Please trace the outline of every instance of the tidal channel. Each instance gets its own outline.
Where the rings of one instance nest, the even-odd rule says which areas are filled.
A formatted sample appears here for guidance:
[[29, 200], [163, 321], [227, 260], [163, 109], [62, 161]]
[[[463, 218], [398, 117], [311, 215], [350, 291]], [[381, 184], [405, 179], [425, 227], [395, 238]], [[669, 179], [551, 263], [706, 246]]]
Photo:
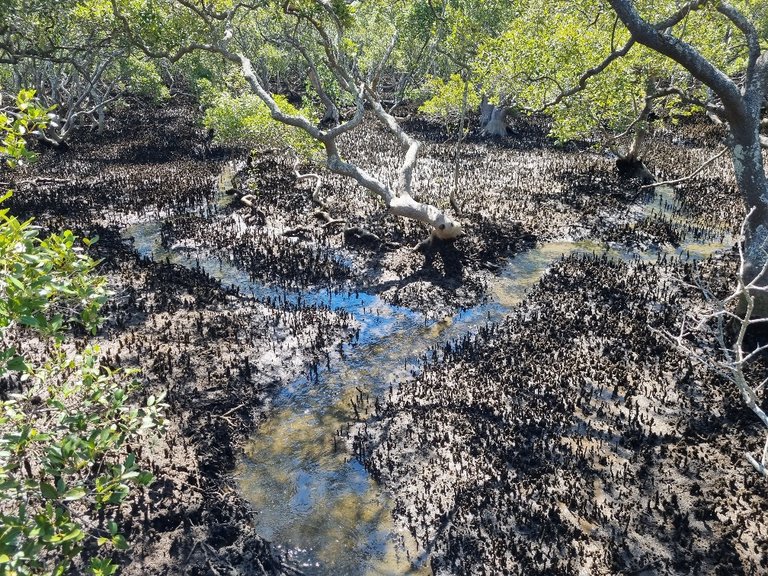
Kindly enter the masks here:
[[[308, 575], [392, 575], [429, 573], [428, 557], [420, 556], [408, 533], [393, 525], [390, 501], [346, 448], [344, 432], [355, 416], [357, 398], [382, 396], [421, 369], [425, 356], [449, 342], [473, 333], [486, 324], [501, 322], [510, 309], [518, 304], [559, 257], [576, 252], [605, 254], [613, 258], [655, 260], [664, 253], [699, 259], [732, 243], [728, 237], [721, 243], [682, 243], [679, 247], [663, 246], [639, 248], [599, 244], [587, 240], [546, 243], [513, 257], [490, 282], [487, 302], [436, 321], [408, 309], [389, 305], [376, 296], [362, 292], [305, 291], [298, 293], [251, 282], [245, 272], [194, 247], [177, 250], [163, 248], [160, 238], [162, 218], [124, 230], [141, 254], [204, 270], [227, 286], [237, 286], [244, 294], [323, 305], [350, 313], [360, 328], [357, 337], [341, 346], [334, 361], [306, 372], [276, 394], [269, 418], [248, 442], [236, 473], [242, 493], [255, 506], [257, 530], [289, 564]], [[633, 208], [636, 218], [682, 218], [674, 212], [674, 192], [667, 187]], [[215, 218], [218, 211], [205, 206], [201, 211]]]

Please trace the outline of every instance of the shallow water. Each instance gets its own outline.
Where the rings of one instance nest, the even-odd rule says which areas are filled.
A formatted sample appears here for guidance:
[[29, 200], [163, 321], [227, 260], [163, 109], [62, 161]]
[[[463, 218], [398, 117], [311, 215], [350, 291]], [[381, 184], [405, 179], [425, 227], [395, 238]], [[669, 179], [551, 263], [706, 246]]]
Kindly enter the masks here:
[[[614, 258], [655, 260], [662, 253], [700, 258], [728, 245], [729, 238], [720, 243], [693, 242], [677, 247], [665, 246], [639, 251], [615, 245], [610, 247], [588, 241], [548, 243], [515, 256], [489, 284], [489, 301], [435, 322], [416, 312], [387, 304], [374, 295], [363, 293], [316, 291], [294, 293], [250, 281], [246, 273], [195, 248], [165, 249], [160, 242], [160, 222], [147, 222], [124, 230], [141, 254], [187, 266], [201, 268], [224, 283], [260, 298], [280, 299], [324, 306], [350, 313], [360, 326], [359, 339], [342, 347], [341, 358], [296, 379], [277, 394], [271, 416], [247, 444], [244, 458], [236, 470], [241, 490], [258, 512], [255, 519], [259, 534], [274, 543], [274, 548], [291, 564], [306, 574], [327, 575], [429, 574], [428, 558], [417, 556], [417, 550], [408, 533], [398, 531], [393, 524], [390, 502], [368, 475], [360, 463], [346, 452], [343, 433], [353, 416], [361, 394], [371, 398], [382, 395], [418, 370], [430, 349], [473, 332], [488, 323], [501, 321], [560, 257], [576, 252], [604, 254]], [[662, 190], [647, 204], [637, 206], [638, 218], [648, 217], [654, 212], [673, 218], [670, 190]]]
[[360, 342], [345, 347], [345, 360], [319, 372], [316, 378], [301, 378], [281, 392], [275, 403], [276, 411], [247, 445], [245, 458], [238, 470], [242, 491], [259, 511], [255, 521], [259, 533], [276, 544], [292, 563], [308, 574], [345, 574], [354, 575], [430, 573], [424, 562], [416, 562], [416, 551], [409, 534], [396, 532], [392, 523], [390, 503], [356, 460], [346, 453], [343, 442], [336, 434], [352, 419], [354, 409], [351, 403], [361, 392], [371, 397], [386, 394], [390, 386], [405, 379], [421, 365], [421, 358], [433, 347], [462, 336], [489, 322], [499, 322], [511, 307], [523, 300], [526, 291], [538, 281], [544, 271], [561, 255], [577, 251], [590, 252], [596, 247], [586, 243], [559, 243], [546, 245], [513, 258], [491, 287], [493, 296], [487, 303], [436, 322], [426, 322], [420, 314], [393, 307], [379, 301], [365, 311], [347, 309], [361, 322]]

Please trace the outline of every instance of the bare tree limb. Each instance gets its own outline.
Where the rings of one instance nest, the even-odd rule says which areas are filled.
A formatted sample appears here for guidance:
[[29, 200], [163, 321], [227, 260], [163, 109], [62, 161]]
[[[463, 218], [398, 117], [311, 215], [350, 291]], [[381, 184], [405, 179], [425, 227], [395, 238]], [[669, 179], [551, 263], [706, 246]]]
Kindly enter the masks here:
[[[754, 207], [742, 222], [740, 239], [738, 243], [739, 265], [736, 288], [728, 298], [719, 299], [697, 279], [696, 283], [712, 312], [700, 315], [694, 332], [685, 331], [687, 316], [683, 317], [679, 334], [675, 336], [664, 330], [653, 330], [672, 343], [688, 357], [700, 363], [732, 384], [738, 389], [746, 405], [768, 430], [768, 416], [761, 407], [757, 395], [764, 387], [768, 378], [755, 387], [750, 383], [745, 372], [746, 366], [766, 353], [768, 345], [758, 346], [748, 352], [746, 348], [746, 337], [750, 327], [763, 322], [764, 318], [753, 318], [755, 299], [753, 291], [756, 286], [755, 281], [744, 283], [746, 264], [743, 245], [745, 240], [748, 221], [755, 211]], [[759, 460], [747, 452], [746, 459], [761, 475], [768, 477], [768, 434]], [[745, 302], [744, 310], [737, 315], [727, 308], [733, 301]], [[727, 320], [737, 326], [735, 337], [729, 342]], [[706, 342], [713, 339], [717, 344], [716, 348]], [[768, 271], [767, 263], [758, 277]], [[699, 346], [706, 351], [702, 354], [695, 349]]]
[[707, 160], [698, 167], [690, 174], [681, 178], [648, 184], [640, 186], [640, 189], [644, 189], [653, 188], [661, 186], [669, 186], [681, 183], [692, 179], [706, 167], [730, 150], [725, 146], [721, 151]]
[[[339, 47], [343, 27], [330, 6], [322, 3], [323, 8], [331, 17], [336, 33], [331, 35], [320, 22], [312, 16], [295, 8], [288, 1], [282, 5], [285, 13], [307, 22], [317, 33], [327, 58], [326, 64], [341, 87], [356, 97], [357, 107], [355, 115], [346, 123], [324, 131], [304, 116], [289, 114], [280, 109], [273, 97], [264, 87], [264, 83], [254, 69], [251, 60], [242, 53], [231, 50], [228, 46], [234, 34], [232, 19], [233, 12], [229, 11], [223, 23], [224, 33], [219, 40], [208, 44], [192, 43], [172, 54], [156, 54], [131, 33], [130, 23], [125, 15], [119, 14], [116, 0], [111, 0], [114, 9], [128, 35], [149, 55], [172, 59], [182, 56], [192, 50], [203, 50], [219, 54], [229, 61], [237, 64], [251, 89], [264, 103], [274, 120], [301, 130], [325, 147], [327, 168], [336, 173], [350, 177], [380, 198], [391, 213], [420, 221], [433, 226], [432, 235], [442, 239], [455, 239], [463, 234], [463, 229], [450, 215], [434, 206], [414, 200], [410, 193], [413, 171], [417, 162], [420, 142], [407, 134], [392, 115], [386, 112], [374, 90], [365, 84], [356, 72], [344, 66]], [[405, 156], [399, 171], [398, 188], [392, 189], [361, 168], [342, 159], [337, 142], [337, 137], [359, 125], [364, 117], [364, 100], [370, 104], [377, 119], [398, 139], [405, 150]], [[198, 10], [194, 12], [213, 30], [212, 22], [203, 10]], [[190, 0], [182, 0], [182, 4], [186, 6]]]

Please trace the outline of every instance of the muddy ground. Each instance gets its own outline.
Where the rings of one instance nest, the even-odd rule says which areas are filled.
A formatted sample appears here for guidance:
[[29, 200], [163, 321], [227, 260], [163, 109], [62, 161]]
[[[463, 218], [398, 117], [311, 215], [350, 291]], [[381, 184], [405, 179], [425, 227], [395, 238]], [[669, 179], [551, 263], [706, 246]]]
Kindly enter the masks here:
[[693, 265], [628, 263], [581, 255], [561, 260], [504, 323], [446, 351], [447, 359], [426, 369], [422, 376], [403, 385], [380, 406], [378, 416], [356, 438], [356, 448], [376, 478], [395, 495], [395, 519], [430, 551], [433, 574], [761, 574], [768, 549], [768, 532], [763, 521], [768, 510], [766, 483], [745, 460], [744, 451], [760, 452], [765, 432], [735, 390], [698, 368], [660, 337], [657, 329], [677, 334], [681, 309], [694, 303], [674, 279], [690, 282], [701, 274], [732, 272], [732, 262], [711, 262], [706, 273]]
[[[504, 260], [542, 240], [584, 239], [642, 247], [676, 244], [685, 234], [705, 240], [731, 234], [744, 213], [734, 193], [728, 160], [723, 156], [679, 189], [677, 210], [688, 215], [688, 223], [639, 217], [640, 181], [620, 178], [611, 159], [582, 146], [558, 147], [546, 137], [546, 120], [517, 120], [508, 140], [487, 142], [472, 137], [461, 152], [459, 200], [469, 236], [453, 244], [413, 253], [411, 249], [427, 235], [422, 225], [387, 215], [375, 200], [341, 177], [323, 176], [320, 192], [323, 206], [312, 200], [312, 180], [296, 182], [293, 157], [278, 151], [249, 152], [217, 145], [198, 126], [195, 106], [182, 102], [158, 109], [138, 102], [113, 119], [104, 135], [86, 134], [65, 152], [45, 151], [36, 166], [12, 176], [16, 192], [10, 207], [19, 216], [35, 215], [43, 226], [100, 235], [96, 250], [115, 292], [101, 338], [108, 363], [139, 366], [149, 394], [167, 390], [169, 429], [162, 441], [141, 453], [158, 480], [125, 511], [122, 525], [135, 547], [121, 559], [124, 574], [224, 574], [293, 573], [251, 527], [254, 510], [236, 493], [231, 475], [244, 440], [259, 429], [276, 391], [316, 363], [333, 361], [333, 349], [355, 331], [354, 319], [339, 312], [240, 293], [201, 270], [174, 265], [177, 255], [191, 254], [231, 261], [251, 279], [272, 287], [364, 290], [437, 319], [486, 298], [485, 285]], [[396, 501], [395, 520], [430, 551], [435, 574], [759, 573], [768, 542], [761, 520], [767, 505], [765, 485], [746, 464], [742, 451], [757, 449], [760, 428], [737, 396], [660, 342], [650, 327], [673, 327], [697, 296], [675, 288], [674, 277], [690, 278], [695, 268], [683, 259], [658, 265], [617, 263], [597, 256], [565, 259], [551, 272], [503, 325], [451, 349], [442, 362], [389, 397], [356, 445], [362, 459]], [[648, 164], [661, 178], [683, 177], [716, 152], [721, 133], [708, 125], [688, 124], [657, 132]], [[421, 118], [407, 127], [427, 145], [413, 186], [421, 198], [443, 203], [453, 177], [453, 144], [441, 126]], [[398, 151], [392, 139], [370, 122], [344, 146], [346, 157], [391, 178]], [[159, 235], [169, 260], [150, 262], [120, 230], [155, 219], [165, 220]], [[733, 257], [723, 256], [696, 268], [714, 281], [732, 273]], [[239, 191], [230, 198], [220, 195], [222, 169], [231, 161], [243, 167], [230, 184]], [[325, 227], [318, 210], [344, 222]], [[245, 192], [253, 194], [252, 209], [236, 199]]]

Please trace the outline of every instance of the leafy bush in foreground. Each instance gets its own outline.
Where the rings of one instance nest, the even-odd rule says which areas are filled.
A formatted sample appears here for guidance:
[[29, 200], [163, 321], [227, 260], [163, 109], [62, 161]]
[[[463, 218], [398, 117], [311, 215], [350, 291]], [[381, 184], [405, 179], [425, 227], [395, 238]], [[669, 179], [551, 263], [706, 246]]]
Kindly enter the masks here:
[[[76, 323], [94, 334], [101, 320], [98, 312], [109, 295], [105, 279], [92, 273], [98, 263], [86, 254], [71, 231], [44, 237], [31, 220], [22, 222], [0, 208], [0, 575], [64, 574], [84, 549], [90, 562], [81, 568], [95, 575], [114, 574], [118, 569], [110, 555], [129, 546], [114, 518], [133, 488], [150, 484], [154, 477], [140, 467], [130, 447], [163, 426], [161, 398], [150, 397], [140, 405], [133, 396], [140, 386], [133, 371], [109, 368], [99, 363], [97, 346], [79, 347], [67, 339], [69, 328]], [[28, 133], [24, 121], [0, 124], [5, 133], [1, 151], [10, 163], [30, 156], [19, 139]], [[94, 240], [82, 239], [86, 247]]]

